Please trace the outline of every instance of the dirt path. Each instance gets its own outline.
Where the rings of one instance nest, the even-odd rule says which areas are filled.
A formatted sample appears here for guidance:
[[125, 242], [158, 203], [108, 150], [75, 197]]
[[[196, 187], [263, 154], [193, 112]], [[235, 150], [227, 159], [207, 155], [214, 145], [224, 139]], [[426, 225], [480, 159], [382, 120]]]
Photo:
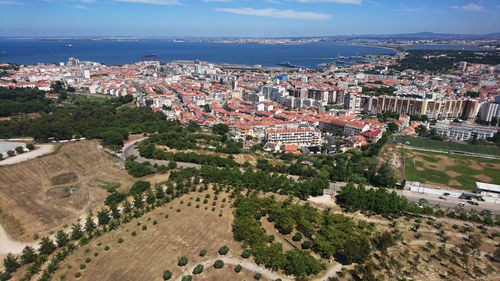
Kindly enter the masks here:
[[18, 163], [39, 157], [50, 153], [54, 151], [55, 147], [55, 145], [51, 144], [45, 144], [43, 145], [36, 145], [36, 149], [32, 151], [23, 153], [12, 157], [10, 157], [4, 160], [0, 161], [0, 166], [6, 165], [10, 165]]
[[[217, 258], [213, 258], [197, 264], [193, 265], [182, 272], [182, 274], [174, 281], [182, 281], [182, 277], [186, 275], [193, 275], [192, 273], [195, 267], [199, 264], [203, 265], [205, 269], [206, 268], [213, 265], [216, 260], [221, 260], [226, 264], [236, 265], [240, 265], [244, 268], [251, 271], [260, 273], [267, 278], [273, 280], [280, 279], [284, 281], [292, 281], [293, 279], [281, 276], [265, 268], [263, 268], [254, 263], [250, 261], [237, 258], [227, 257], [219, 257]], [[319, 277], [312, 279], [312, 281], [326, 281], [330, 277], [335, 276], [342, 268], [342, 264], [338, 263], [331, 267]]]
[[[267, 269], [259, 267], [258, 265], [250, 261], [246, 260], [229, 257], [220, 257], [216, 258], [210, 259], [200, 263], [205, 268], [214, 264], [216, 260], [222, 260], [225, 264], [240, 265], [244, 268], [251, 271], [260, 273], [267, 278], [273, 280], [280, 279], [284, 281], [292, 281], [292, 279], [286, 278], [279, 275]], [[194, 269], [198, 264], [195, 264], [190, 267], [182, 272], [182, 273], [179, 277], [174, 280], [177, 281], [182, 281], [182, 277], [186, 275], [193, 275], [192, 273]]]

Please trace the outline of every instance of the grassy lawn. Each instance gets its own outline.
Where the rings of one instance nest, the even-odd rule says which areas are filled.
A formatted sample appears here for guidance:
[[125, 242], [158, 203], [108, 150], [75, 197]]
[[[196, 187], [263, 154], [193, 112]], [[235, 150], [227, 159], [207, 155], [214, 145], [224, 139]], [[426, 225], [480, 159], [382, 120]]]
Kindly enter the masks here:
[[418, 181], [424, 183], [445, 185], [454, 188], [466, 190], [472, 190], [476, 189], [475, 181], [484, 182], [496, 184], [500, 184], [500, 160], [486, 159], [462, 155], [449, 154], [420, 151], [407, 150], [406, 154], [405, 173], [406, 179], [412, 181]]
[[500, 147], [493, 145], [475, 145], [454, 143], [442, 141], [436, 141], [420, 137], [400, 136], [395, 136], [394, 138], [397, 143], [403, 144], [416, 147], [420, 147], [430, 149], [458, 151], [474, 153], [486, 154], [495, 155], [500, 155]]

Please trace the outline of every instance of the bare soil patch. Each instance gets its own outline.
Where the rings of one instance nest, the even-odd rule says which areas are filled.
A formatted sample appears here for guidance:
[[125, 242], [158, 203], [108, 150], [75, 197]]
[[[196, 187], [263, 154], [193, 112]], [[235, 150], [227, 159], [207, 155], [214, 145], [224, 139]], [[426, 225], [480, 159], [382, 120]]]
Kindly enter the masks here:
[[65, 184], [72, 181], [77, 179], [78, 177], [78, 175], [74, 172], [65, 172], [67, 173], [62, 173], [58, 175], [51, 178], [52, 184], [55, 185]]
[[[35, 233], [41, 236], [58, 229], [65, 224], [70, 224], [83, 215], [102, 206], [107, 192], [97, 186], [104, 181], [119, 182], [128, 189], [136, 180], [127, 174], [127, 172], [114, 166], [115, 162], [103, 149], [98, 149], [99, 142], [95, 141], [82, 141], [80, 142], [66, 143], [56, 152], [46, 156], [12, 165], [0, 167], [0, 208], [4, 211], [0, 215], [0, 222], [10, 236], [16, 240], [27, 241], [32, 240]], [[77, 186], [76, 192], [68, 195], [67, 188], [70, 186], [53, 186], [66, 181], [72, 179], [71, 185]]]

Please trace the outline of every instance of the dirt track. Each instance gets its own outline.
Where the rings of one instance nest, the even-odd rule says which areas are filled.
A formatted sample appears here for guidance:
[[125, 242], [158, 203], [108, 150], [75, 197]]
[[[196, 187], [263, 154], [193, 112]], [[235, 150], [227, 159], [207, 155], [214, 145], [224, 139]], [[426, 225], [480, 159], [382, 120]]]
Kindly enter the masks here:
[[55, 145], [51, 144], [45, 144], [43, 145], [36, 145], [36, 149], [32, 151], [17, 155], [0, 161], [0, 166], [10, 165], [23, 162], [24, 161], [37, 158], [38, 157], [48, 154], [54, 151], [55, 147]]

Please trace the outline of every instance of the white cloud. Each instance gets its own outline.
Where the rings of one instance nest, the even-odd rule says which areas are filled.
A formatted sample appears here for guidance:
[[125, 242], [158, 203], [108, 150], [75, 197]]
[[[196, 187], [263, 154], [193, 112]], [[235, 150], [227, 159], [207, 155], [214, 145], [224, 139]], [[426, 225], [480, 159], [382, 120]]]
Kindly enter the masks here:
[[94, 0], [80, 0], [81, 2], [86, 3], [92, 3], [96, 1]]
[[175, 5], [179, 3], [178, 0], [115, 0], [113, 1], [120, 2], [139, 3], [144, 4], [148, 4], [165, 5]]
[[202, 0], [202, 1], [207, 3], [210, 2], [234, 2], [231, 0]]
[[346, 4], [353, 4], [358, 5], [362, 4], [363, 0], [298, 0], [298, 2], [303, 3], [321, 2], [335, 3]]
[[303, 12], [291, 10], [290, 9], [286, 10], [280, 10], [268, 8], [264, 9], [242, 8], [215, 8], [216, 11], [224, 12], [241, 15], [255, 16], [266, 17], [281, 18], [296, 19], [319, 20], [325, 20], [331, 18], [331, 16], [326, 14], [310, 12]]
[[16, 1], [0, 1], [0, 5], [24, 5], [24, 3]]
[[483, 7], [481, 5], [473, 3], [471, 3], [461, 6], [452, 6], [453, 9], [462, 9], [466, 11], [479, 11], [483, 10]]

